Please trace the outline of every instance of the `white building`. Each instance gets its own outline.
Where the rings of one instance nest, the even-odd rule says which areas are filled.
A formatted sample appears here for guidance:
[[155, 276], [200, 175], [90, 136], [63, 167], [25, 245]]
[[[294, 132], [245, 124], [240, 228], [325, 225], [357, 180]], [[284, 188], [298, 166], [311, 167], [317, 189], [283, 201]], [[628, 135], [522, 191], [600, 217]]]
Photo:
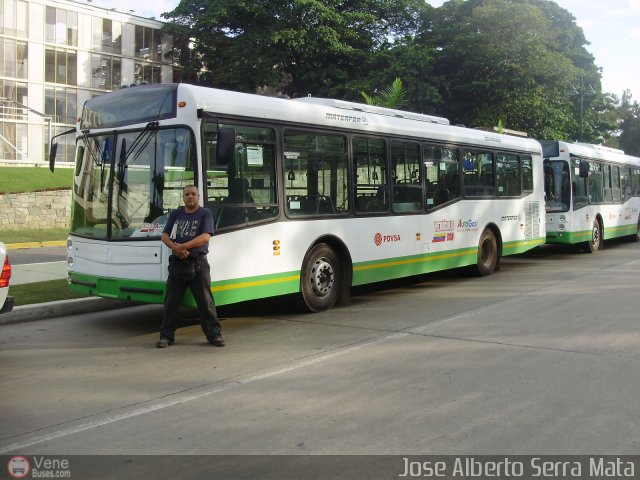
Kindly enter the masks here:
[[[0, 0], [0, 165], [38, 165], [47, 163], [46, 154], [50, 136], [73, 127], [85, 101], [90, 98], [131, 84], [169, 82], [173, 79], [173, 62], [165, 55], [171, 50], [170, 37], [161, 33], [162, 22], [137, 16], [132, 11], [127, 13], [93, 6], [90, 2], [79, 2], [67, 0]], [[72, 137], [60, 137], [58, 160], [72, 162], [74, 145]], [[67, 148], [63, 148], [64, 141], [68, 142]]]

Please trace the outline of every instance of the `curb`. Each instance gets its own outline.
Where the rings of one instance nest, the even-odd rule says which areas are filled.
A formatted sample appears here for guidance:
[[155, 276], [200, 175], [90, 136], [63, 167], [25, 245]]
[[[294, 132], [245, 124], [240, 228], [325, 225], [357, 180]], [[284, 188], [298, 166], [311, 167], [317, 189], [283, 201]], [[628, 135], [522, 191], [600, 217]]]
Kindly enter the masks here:
[[5, 247], [9, 250], [14, 249], [37, 248], [41, 247], [62, 246], [66, 246], [67, 242], [66, 240], [60, 240], [58, 241], [49, 241], [31, 242], [13, 243], [9, 244], [5, 244]]
[[140, 304], [131, 301], [107, 299], [98, 297], [85, 298], [69, 300], [63, 300], [16, 307], [10, 312], [0, 315], [0, 326], [37, 320], [46, 319], [57, 316], [70, 315], [103, 311], [108, 310], [135, 306]]

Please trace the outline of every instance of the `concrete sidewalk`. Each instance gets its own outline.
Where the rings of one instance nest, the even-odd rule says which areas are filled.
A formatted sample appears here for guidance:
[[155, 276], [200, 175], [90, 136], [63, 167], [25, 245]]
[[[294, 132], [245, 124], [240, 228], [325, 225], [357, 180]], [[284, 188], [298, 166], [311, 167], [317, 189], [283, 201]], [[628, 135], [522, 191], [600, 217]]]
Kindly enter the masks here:
[[81, 314], [87, 314], [95, 312], [135, 306], [140, 304], [123, 300], [115, 300], [98, 297], [88, 297], [79, 299], [65, 300], [36, 304], [20, 306], [15, 307], [11, 312], [0, 315], [0, 326], [10, 324], [47, 319], [54, 317]]
[[[11, 264], [12, 272], [10, 286], [67, 278], [67, 261], [55, 261], [57, 262], [36, 263], [15, 265]], [[62, 246], [66, 246], [66, 240], [60, 241], [51, 241], [33, 242], [11, 243], [5, 245], [8, 251], [15, 250]], [[9, 255], [10, 259], [11, 262], [11, 255]]]
[[46, 281], [62, 279], [67, 279], [67, 261], [52, 262], [14, 265], [11, 266], [12, 274], [10, 282], [10, 286]]

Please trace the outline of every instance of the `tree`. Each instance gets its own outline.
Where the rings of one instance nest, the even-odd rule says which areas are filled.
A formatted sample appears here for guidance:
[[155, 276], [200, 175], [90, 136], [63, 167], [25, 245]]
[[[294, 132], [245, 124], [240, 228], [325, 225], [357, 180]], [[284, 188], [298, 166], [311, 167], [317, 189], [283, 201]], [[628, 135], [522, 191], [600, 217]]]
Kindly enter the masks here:
[[633, 101], [630, 90], [626, 90], [623, 94], [619, 109], [622, 120], [620, 124], [621, 133], [619, 137], [619, 147], [629, 155], [640, 156], [640, 105], [637, 101]]
[[375, 105], [388, 108], [397, 109], [401, 109], [407, 105], [407, 93], [400, 78], [396, 78], [390, 87], [375, 94], [373, 97], [362, 91], [362, 95], [368, 105]]
[[[353, 88], [362, 85], [361, 79], [370, 72], [362, 70], [377, 52], [388, 50], [397, 39], [402, 39], [415, 30], [415, 22], [419, 18], [420, 4], [419, 0], [401, 0], [393, 2], [382, 0], [293, 0], [286, 2], [271, 0], [183, 0], [173, 11], [162, 15], [170, 21], [165, 26], [165, 31], [178, 37], [177, 47], [174, 53], [178, 59], [187, 59], [185, 77], [215, 86], [240, 91], [255, 92], [258, 87], [274, 87], [291, 96], [357, 96], [363, 88]], [[190, 54], [185, 52], [190, 41]]]
[[506, 127], [526, 131], [532, 136], [539, 138], [567, 139], [576, 131], [575, 110], [568, 92], [578, 77], [586, 78], [600, 88], [599, 74], [592, 55], [584, 49], [587, 42], [582, 31], [568, 12], [548, 0], [451, 0], [437, 10], [429, 27], [422, 35], [426, 43], [431, 43], [438, 53], [435, 64], [435, 70], [443, 100], [444, 114], [454, 121], [476, 126], [493, 127], [500, 117], [504, 119]]
[[[446, 116], [454, 123], [493, 128], [501, 118], [506, 128], [524, 131], [537, 138], [576, 140], [584, 131], [584, 140], [595, 143], [611, 142], [621, 116], [613, 95], [602, 92], [600, 71], [586, 48], [587, 40], [571, 13], [549, 0], [451, 0], [435, 10], [423, 0], [221, 0], [182, 0], [175, 10], [162, 15], [170, 21], [163, 28], [174, 35], [174, 56], [183, 67], [182, 78], [189, 82], [246, 92], [279, 92], [293, 97], [309, 95], [359, 101], [363, 92], [373, 92], [382, 85], [389, 85], [397, 78], [403, 78], [407, 110]], [[596, 95], [571, 95], [577, 85], [590, 85]]]

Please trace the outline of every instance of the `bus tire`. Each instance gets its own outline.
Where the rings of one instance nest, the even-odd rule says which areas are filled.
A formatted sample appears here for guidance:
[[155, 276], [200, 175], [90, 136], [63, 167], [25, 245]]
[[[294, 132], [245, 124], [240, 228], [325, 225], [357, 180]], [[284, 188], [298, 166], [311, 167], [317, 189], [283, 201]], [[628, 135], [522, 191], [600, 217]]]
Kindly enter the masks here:
[[307, 254], [303, 262], [301, 272], [301, 292], [303, 301], [306, 307], [312, 312], [318, 312], [326, 310], [334, 306], [340, 295], [341, 273], [338, 257], [332, 249], [326, 244], [321, 243], [314, 246]]
[[490, 228], [485, 228], [480, 237], [477, 255], [477, 273], [481, 276], [487, 276], [494, 272], [498, 263], [498, 246], [495, 234]]
[[590, 253], [597, 253], [598, 251], [603, 249], [603, 241], [602, 228], [599, 221], [596, 219], [594, 219], [592, 228], [592, 232], [590, 240], [588, 242], [588, 248]]
[[637, 230], [635, 234], [631, 236], [632, 241], [637, 242], [639, 242], [640, 240], [640, 217], [639, 217], [637, 226]]

